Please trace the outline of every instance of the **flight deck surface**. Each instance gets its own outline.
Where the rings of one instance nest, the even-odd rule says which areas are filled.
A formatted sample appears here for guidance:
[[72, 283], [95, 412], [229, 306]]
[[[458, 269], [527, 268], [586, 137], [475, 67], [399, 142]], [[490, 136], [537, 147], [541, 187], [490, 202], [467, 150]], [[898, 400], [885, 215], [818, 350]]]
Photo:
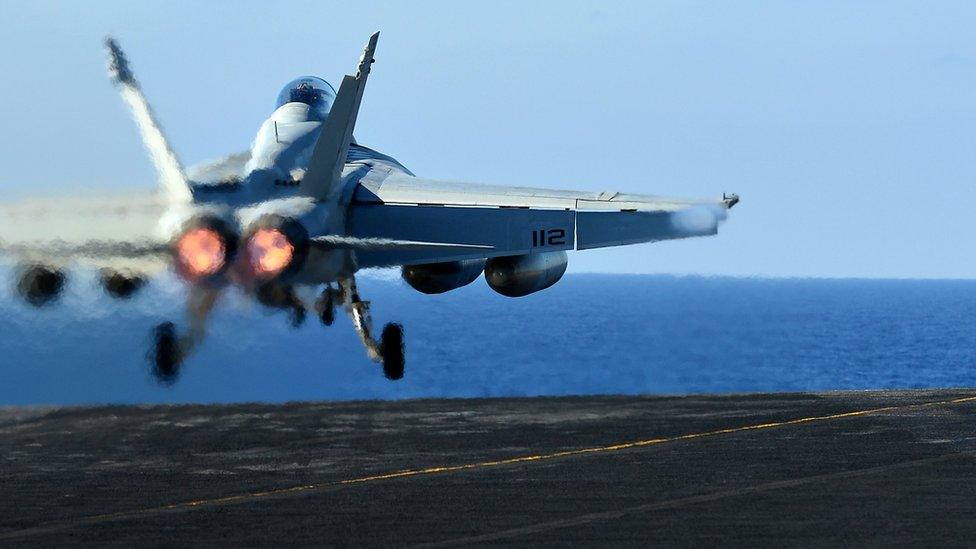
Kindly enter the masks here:
[[586, 397], [376, 402], [0, 409], [0, 545], [136, 544], [464, 546], [471, 545], [663, 544], [804, 545], [845, 544], [969, 544], [976, 534], [976, 390], [929, 390], [840, 393], [665, 397]]

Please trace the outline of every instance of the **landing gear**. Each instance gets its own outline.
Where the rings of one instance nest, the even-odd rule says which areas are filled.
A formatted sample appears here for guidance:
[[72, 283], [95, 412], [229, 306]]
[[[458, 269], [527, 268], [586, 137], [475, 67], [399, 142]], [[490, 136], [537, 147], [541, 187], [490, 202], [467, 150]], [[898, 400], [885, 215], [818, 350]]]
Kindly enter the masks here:
[[161, 385], [172, 385], [178, 378], [184, 361], [204, 337], [207, 319], [215, 306], [221, 292], [220, 288], [197, 286], [190, 291], [187, 302], [187, 330], [181, 336], [173, 322], [165, 322], [157, 325], [152, 334], [152, 345], [148, 357], [153, 375]]
[[296, 295], [294, 290], [291, 286], [287, 286], [271, 283], [260, 284], [254, 293], [258, 301], [267, 307], [286, 310], [289, 314], [290, 324], [295, 328], [300, 327], [304, 322], [306, 318], [306, 310], [300, 299]]
[[152, 373], [159, 383], [165, 385], [170, 385], [177, 380], [182, 359], [182, 354], [175, 326], [172, 322], [161, 323], [156, 327], [153, 334], [154, 346], [150, 357], [153, 365]]
[[372, 329], [372, 321], [369, 311], [369, 302], [360, 299], [354, 278], [350, 277], [340, 280], [341, 290], [344, 296], [348, 296], [347, 310], [352, 318], [353, 324], [371, 360], [381, 364], [387, 379], [396, 380], [403, 378], [405, 364], [403, 335], [403, 328], [398, 324], [387, 324], [384, 328], [379, 342], [374, 339]]
[[403, 377], [405, 367], [403, 329], [400, 324], [390, 323], [384, 327], [381, 337], [381, 344], [380, 344], [383, 360], [383, 368], [385, 376], [391, 380], [398, 380]]
[[342, 303], [339, 293], [331, 285], [326, 287], [319, 299], [316, 301], [315, 308], [319, 315], [320, 320], [324, 326], [331, 326], [334, 322], [335, 318], [336, 302]]

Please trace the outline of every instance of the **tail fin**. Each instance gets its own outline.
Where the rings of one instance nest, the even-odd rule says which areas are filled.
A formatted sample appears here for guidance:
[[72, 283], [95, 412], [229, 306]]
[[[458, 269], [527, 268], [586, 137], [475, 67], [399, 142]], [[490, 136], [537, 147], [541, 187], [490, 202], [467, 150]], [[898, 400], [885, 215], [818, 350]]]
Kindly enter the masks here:
[[318, 200], [325, 200], [338, 191], [341, 174], [348, 151], [370, 68], [374, 60], [374, 54], [379, 34], [377, 31], [370, 38], [360, 59], [356, 76], [347, 75], [344, 77], [328, 117], [318, 138], [305, 175], [302, 181], [300, 193]]
[[170, 145], [153, 113], [151, 108], [129, 66], [125, 55], [114, 38], [107, 38], [105, 44], [109, 59], [108, 69], [110, 78], [118, 86], [121, 96], [129, 108], [137, 124], [144, 143], [150, 154], [160, 178], [160, 183], [167, 196], [174, 202], [188, 202], [193, 198], [181, 163]]

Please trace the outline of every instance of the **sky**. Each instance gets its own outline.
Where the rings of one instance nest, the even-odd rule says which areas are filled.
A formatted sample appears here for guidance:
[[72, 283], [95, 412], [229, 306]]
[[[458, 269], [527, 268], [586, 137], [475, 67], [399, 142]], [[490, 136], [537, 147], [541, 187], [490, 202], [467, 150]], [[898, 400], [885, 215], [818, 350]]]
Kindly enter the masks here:
[[570, 272], [618, 272], [793, 277], [976, 278], [972, 230], [976, 153], [976, 4], [969, 2], [824, 1], [816, 2], [437, 2], [19, 2], [0, 0], [0, 199], [118, 189], [152, 189], [157, 179], [129, 115], [106, 77], [102, 40], [107, 34], [118, 38], [180, 157], [187, 165], [246, 149], [282, 86], [297, 75], [316, 74], [334, 83], [354, 68], [368, 35], [380, 29], [381, 38], [356, 130], [358, 141], [396, 157], [419, 176], [473, 182], [698, 197], [737, 191], [743, 198], [717, 237], [572, 253]]

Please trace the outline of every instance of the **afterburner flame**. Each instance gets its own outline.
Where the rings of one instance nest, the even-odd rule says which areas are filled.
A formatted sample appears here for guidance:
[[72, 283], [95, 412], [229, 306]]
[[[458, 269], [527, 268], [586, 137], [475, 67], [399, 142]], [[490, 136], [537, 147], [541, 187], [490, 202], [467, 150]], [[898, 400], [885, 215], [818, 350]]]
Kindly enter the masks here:
[[283, 232], [277, 229], [265, 228], [256, 230], [247, 242], [247, 254], [251, 268], [256, 275], [263, 278], [273, 277], [285, 270], [293, 260], [295, 250], [294, 246]]
[[185, 273], [191, 277], [198, 278], [213, 275], [219, 272], [225, 266], [227, 249], [223, 239], [215, 230], [207, 228], [196, 228], [188, 231], [181, 236], [176, 245], [177, 258]]

